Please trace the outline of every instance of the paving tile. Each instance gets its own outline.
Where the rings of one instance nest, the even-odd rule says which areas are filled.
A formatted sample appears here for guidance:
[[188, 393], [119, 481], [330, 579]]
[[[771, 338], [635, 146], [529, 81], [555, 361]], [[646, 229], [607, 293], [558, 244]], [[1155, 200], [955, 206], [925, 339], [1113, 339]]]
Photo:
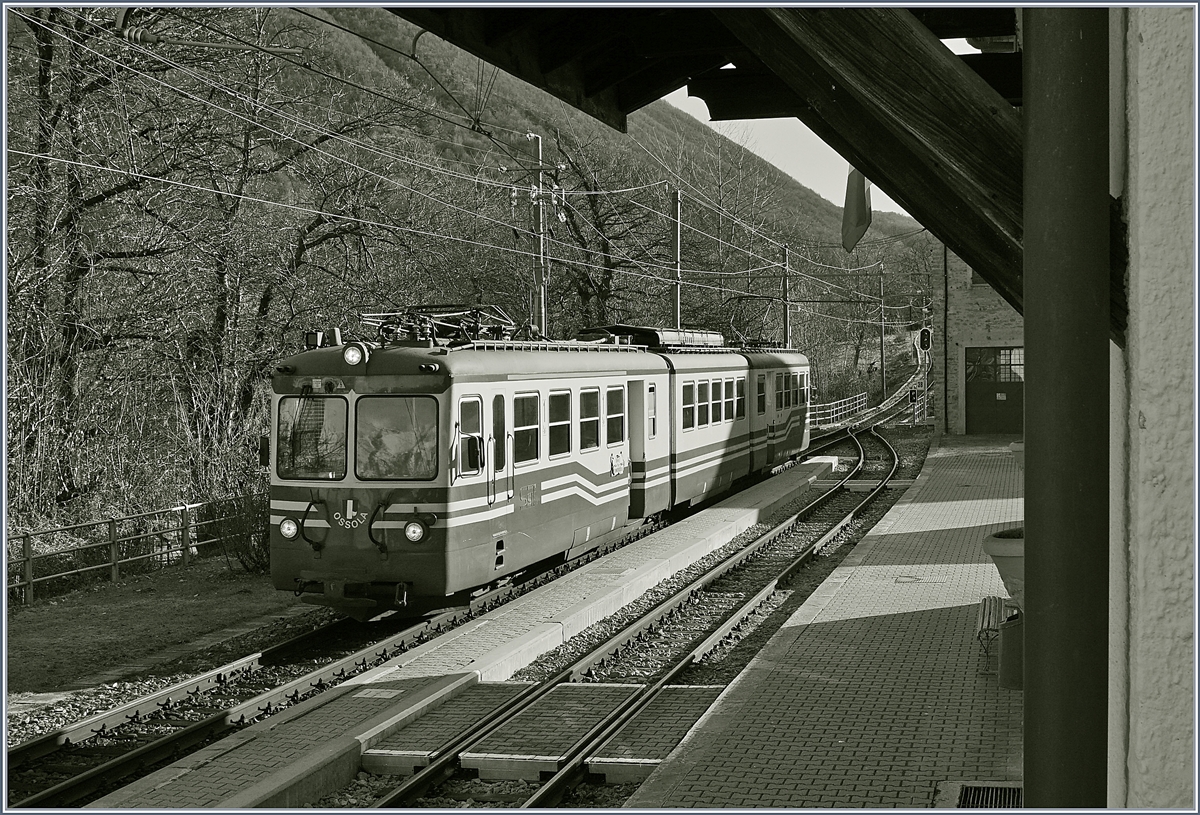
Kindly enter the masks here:
[[953, 777], [1019, 781], [1022, 695], [998, 688], [995, 676], [980, 675], [987, 666], [974, 632], [977, 603], [985, 596], [1006, 596], [997, 572], [981, 546], [986, 535], [1023, 519], [1022, 480], [1003, 439], [944, 438], [930, 454], [921, 476], [813, 596], [792, 617], [627, 804], [639, 808], [772, 806], [781, 807], [929, 807], [937, 781]]

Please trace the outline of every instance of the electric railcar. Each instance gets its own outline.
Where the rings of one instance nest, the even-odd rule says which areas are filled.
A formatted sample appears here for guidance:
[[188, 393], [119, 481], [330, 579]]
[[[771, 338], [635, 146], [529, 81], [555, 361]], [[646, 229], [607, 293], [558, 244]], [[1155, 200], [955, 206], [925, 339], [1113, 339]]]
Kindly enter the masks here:
[[309, 350], [283, 360], [273, 374], [269, 553], [273, 586], [364, 620], [393, 609], [414, 615], [463, 603], [472, 595], [549, 559], [572, 559], [671, 509], [707, 500], [741, 477], [777, 466], [808, 448], [809, 361], [790, 349], [731, 349], [717, 333], [617, 326], [597, 330], [574, 341], [518, 341], [480, 319], [478, 311], [433, 317], [416, 310], [402, 315], [372, 315], [381, 329], [378, 343], [329, 341], [310, 334]]

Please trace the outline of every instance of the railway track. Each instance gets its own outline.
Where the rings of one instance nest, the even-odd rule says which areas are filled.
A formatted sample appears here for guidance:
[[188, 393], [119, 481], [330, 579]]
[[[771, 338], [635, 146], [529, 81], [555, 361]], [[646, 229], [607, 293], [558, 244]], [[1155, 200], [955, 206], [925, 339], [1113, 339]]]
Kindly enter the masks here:
[[240, 728], [278, 712], [410, 649], [606, 553], [661, 528], [661, 524], [648, 524], [622, 540], [594, 550], [577, 559], [478, 595], [467, 607], [452, 609], [400, 628], [386, 620], [366, 625], [343, 618], [254, 654], [250, 654], [107, 711], [18, 744], [7, 751], [9, 806], [19, 808], [81, 805]]
[[[463, 772], [464, 756], [485, 754], [497, 734], [520, 727], [521, 719], [538, 721], [530, 712], [558, 688], [573, 683], [610, 683], [620, 681], [628, 653], [636, 649], [638, 640], [670, 626], [706, 593], [743, 598], [700, 634], [680, 643], [670, 654], [656, 653], [654, 666], [640, 665], [637, 670], [639, 682], [598, 721], [590, 721], [558, 759], [556, 770], [543, 779], [520, 805], [526, 808], [555, 806], [588, 775], [587, 759], [649, 707], [666, 689], [686, 683], [687, 671], [728, 641], [756, 610], [775, 595], [786, 581], [821, 549], [837, 539], [886, 486], [899, 464], [894, 449], [872, 429], [848, 432], [846, 439], [830, 440], [834, 444], [854, 443], [858, 450], [857, 463], [835, 489], [831, 489], [732, 555], [725, 556], [603, 641], [572, 658], [551, 675], [532, 684], [432, 752], [428, 764], [374, 802], [373, 808], [412, 807], [438, 785]], [[858, 436], [869, 435], [892, 454], [892, 465], [877, 487], [865, 497], [848, 497], [839, 487], [862, 473], [869, 459]], [[818, 511], [837, 517], [812, 518]]]
[[[501, 603], [507, 596], [531, 588], [509, 586], [476, 599], [471, 609], [458, 609], [396, 632], [343, 657], [314, 657], [322, 640], [339, 639], [351, 627], [343, 620], [258, 654], [253, 654], [133, 702], [17, 746], [8, 752], [10, 804], [16, 808], [79, 805], [235, 730], [346, 679]], [[554, 570], [533, 583], [538, 585], [556, 576], [562, 570]], [[300, 665], [310, 666], [314, 660], [325, 663], [314, 669], [300, 670]]]
[[[370, 666], [387, 659], [455, 624], [465, 613], [459, 609], [397, 631], [384, 629], [375, 637], [341, 619], [259, 653], [248, 655], [218, 668], [11, 748], [7, 753], [10, 806], [18, 808], [78, 805], [132, 776], [136, 776], [338, 683]], [[365, 638], [373, 641], [348, 653], [346, 640]]]

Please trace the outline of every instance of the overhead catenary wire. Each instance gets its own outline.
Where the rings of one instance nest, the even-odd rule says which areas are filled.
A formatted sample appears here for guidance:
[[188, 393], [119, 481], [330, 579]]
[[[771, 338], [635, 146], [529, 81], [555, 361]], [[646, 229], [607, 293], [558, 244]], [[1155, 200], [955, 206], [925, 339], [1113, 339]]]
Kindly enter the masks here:
[[[435, 75], [415, 54], [409, 54], [394, 47], [374, 39], [327, 19], [318, 17], [301, 9], [293, 9], [299, 13], [314, 20], [352, 35], [414, 61], [435, 81], [447, 96], [459, 106], [475, 126], [470, 129], [477, 129], [479, 122], [478, 113], [473, 115]], [[708, 196], [703, 191], [699, 190], [689, 183], [688, 186], [700, 193], [700, 196], [688, 196], [697, 204], [705, 207], [757, 234], [764, 239], [782, 246], [780, 242], [759, 232], [759, 227], [746, 223], [735, 215], [705, 200]], [[859, 242], [859, 247], [874, 246], [881, 245], [901, 240], [907, 237], [926, 231], [924, 227], [912, 232]], [[577, 194], [592, 195], [611, 194], [648, 188], [657, 185], [653, 183], [641, 187], [629, 188], [625, 190], [597, 191], [562, 191], [562, 195], [573, 195]], [[794, 242], [798, 246], [813, 248], [837, 248], [841, 244], [829, 243], [817, 243], [805, 241]], [[498, 69], [493, 72], [491, 81], [485, 93], [478, 87], [477, 89], [483, 96], [477, 100], [481, 109], [483, 102], [490, 94], [498, 73]], [[799, 256], [806, 262], [822, 268], [835, 269], [845, 268], [824, 264], [809, 257]], [[701, 232], [704, 236], [741, 251], [748, 251], [724, 241], [718, 237]], [[656, 157], [643, 145], [635, 139], [634, 140], [639, 146], [658, 161], [661, 166], [668, 169], [666, 164]], [[374, 92], [359, 85], [355, 86], [369, 93]], [[211, 30], [217, 30], [201, 22], [199, 24]], [[507, 152], [507, 148], [499, 142], [495, 143]], [[759, 259], [769, 260], [763, 256], [753, 255]], [[328, 77], [338, 79], [324, 72], [319, 72]], [[182, 19], [191, 19], [175, 12]], [[672, 174], [683, 180], [678, 174], [671, 170]], [[220, 32], [227, 36], [235, 36], [226, 32]], [[301, 65], [291, 60], [286, 60], [292, 64]], [[503, 129], [492, 125], [488, 125], [494, 129]], [[509, 130], [509, 132], [516, 134], [520, 131]], [[261, 47], [251, 43], [246, 43], [255, 47]], [[871, 268], [875, 263], [869, 266], [860, 268]], [[453, 122], [458, 126], [464, 126], [459, 123]], [[821, 278], [811, 278], [817, 281]]]
[[[164, 80], [125, 65], [119, 61], [86, 46], [79, 46], [113, 64], [125, 67], [137, 74], [202, 105], [206, 105], [288, 140], [293, 141], [305, 148], [339, 162], [385, 182], [444, 206], [449, 209], [471, 216], [488, 223], [528, 234], [528, 230], [521, 229], [509, 223], [492, 218], [470, 209], [456, 205], [357, 164], [350, 160], [304, 142], [292, 135], [267, 127], [262, 123], [236, 111], [228, 110], [215, 103], [172, 85]], [[324, 131], [299, 118], [277, 111], [264, 103], [257, 103], [252, 100], [245, 100], [278, 115], [286, 121], [308, 127], [316, 132], [351, 146], [369, 150], [386, 158], [390, 157], [386, 152], [376, 150], [332, 131]], [[187, 73], [187, 68], [165, 60], [169, 64]], [[497, 186], [507, 189], [512, 185], [498, 183]], [[225, 90], [219, 86], [208, 83], [210, 87]], [[473, 181], [477, 180], [468, 176], [462, 180]], [[61, 37], [66, 36], [56, 32], [52, 32]]]
[[[360, 36], [364, 39], [413, 60], [425, 70], [437, 82], [436, 76], [414, 55], [410, 55], [393, 47], [359, 34], [350, 29], [328, 20], [317, 17], [307, 12], [296, 10], [310, 18], [356, 36]], [[736, 216], [695, 196], [688, 196], [694, 202], [711, 210], [767, 240], [777, 245], [782, 246], [780, 242], [768, 236], [762, 235], [756, 226], [746, 223]], [[508, 186], [505, 182], [482, 179], [455, 172], [447, 169], [412, 161], [414, 165], [432, 172], [442, 173], [465, 180], [501, 187]], [[745, 252], [778, 267], [778, 263], [758, 254], [728, 242], [717, 236], [709, 234], [686, 223], [687, 228], [734, 250]], [[352, 86], [402, 105], [406, 104], [360, 85], [342, 79], [304, 64], [285, 59], [289, 63], [314, 71], [325, 77], [339, 81], [343, 81]], [[248, 46], [265, 50], [260, 46], [243, 39], [233, 34], [211, 26], [201, 21], [196, 21], [185, 15], [174, 12], [179, 18], [198, 25], [227, 37], [231, 37]], [[649, 188], [657, 185], [663, 182], [655, 182], [638, 187], [607, 191], [571, 191], [560, 188], [559, 193], [564, 196], [581, 194], [586, 195], [613, 194]], [[825, 264], [800, 254], [799, 259], [818, 267], [832, 269], [841, 269], [845, 268]], [[472, 118], [472, 122], [477, 124], [477, 116], [472, 116], [468, 110], [439, 82], [444, 92], [454, 100], [465, 113]], [[717, 272], [702, 270], [696, 270], [701, 274], [718, 274], [739, 275], [745, 272]], [[814, 281], [823, 281], [822, 278], [806, 275], [796, 269], [797, 273]], [[881, 242], [900, 239], [905, 236], [894, 236]], [[514, 158], [501, 143], [496, 142], [509, 156]], [[397, 160], [406, 160], [393, 154], [387, 154]], [[857, 267], [863, 269], [878, 265], [878, 262], [865, 267]], [[496, 74], [493, 72], [492, 83], [494, 84]], [[918, 230], [910, 234], [916, 234], [924, 230]], [[866, 245], [872, 242], [864, 242], [859, 245]], [[372, 149], [372, 147], [364, 145], [365, 149]], [[452, 123], [458, 126], [464, 126], [458, 123]], [[800, 245], [809, 245], [806, 241]], [[490, 85], [487, 92], [490, 96]], [[838, 288], [845, 288], [832, 284]], [[810, 244], [816, 246], [819, 244]], [[410, 105], [414, 109], [418, 109]]]
[[[258, 197], [211, 188], [114, 167], [105, 167], [100, 165], [9, 148], [10, 154], [77, 166], [96, 171], [122, 175], [150, 182], [227, 197], [322, 217], [334, 221], [352, 222], [398, 232], [458, 243], [531, 258], [535, 256], [534, 252], [451, 235], [376, 221]], [[591, 264], [579, 260], [551, 255], [548, 259], [561, 263], [612, 272], [616, 274], [655, 281], [667, 287], [677, 282], [672, 278]], [[824, 318], [850, 323], [862, 323], [878, 325], [878, 320], [865, 320], [813, 312], [797, 302], [789, 301], [789, 306]], [[744, 293], [721, 286], [716, 286], [685, 280], [683, 286], [739, 296]], [[906, 321], [889, 324], [894, 326], [907, 325]]]
[[[290, 119], [293, 123], [310, 128], [319, 132], [319, 128], [297, 117], [287, 115], [269, 108], [269, 106], [263, 106], [269, 111], [282, 116], [286, 119]], [[665, 279], [660, 276], [652, 274], [646, 275], [641, 275], [622, 269], [609, 269], [616, 273], [630, 275], [652, 279], [669, 284], [674, 282]], [[317, 151], [334, 159], [342, 161], [358, 169], [372, 174], [383, 179], [378, 173], [374, 173], [348, 161], [341, 157], [330, 154], [325, 151]], [[188, 95], [186, 92], [152, 76], [146, 74], [135, 69], [131, 69], [138, 73], [163, 85], [163, 86], [183, 94]], [[591, 268], [608, 269], [609, 267], [603, 266], [599, 266], [592, 264], [582, 263], [576, 260], [571, 260], [564, 258], [552, 258], [551, 259], [570, 264], [586, 266]], [[660, 266], [656, 267], [652, 264], [648, 264], [634, 259], [626, 257], [625, 260], [639, 266], [640, 268], [647, 269], [659, 268], [667, 271], [667, 267]], [[699, 288], [704, 288], [719, 291], [729, 291], [722, 286], [708, 286], [687, 281], [687, 285]], [[483, 242], [472, 241], [466, 240], [465, 243], [472, 243], [483, 246], [488, 246], [494, 249], [512, 252], [513, 250], [506, 247], [499, 247]], [[450, 238], [450, 236], [440, 235], [434, 233], [421, 230], [413, 230], [405, 229], [402, 231], [410, 231], [416, 234], [424, 234], [444, 238]], [[558, 242], [560, 245], [568, 247], [574, 251], [595, 252], [579, 246]], [[307, 147], [308, 145], [292, 136], [276, 131], [271, 131], [285, 138], [290, 138], [298, 143]], [[238, 116], [244, 120], [249, 121], [248, 117], [241, 116], [233, 111], [229, 111], [216, 105], [212, 105], [223, 112], [229, 113], [235, 116]], [[501, 221], [497, 221], [493, 219], [485, 219], [497, 224], [513, 229], [512, 225]], [[429, 196], [431, 200], [446, 206], [454, 206], [433, 196]], [[320, 211], [309, 208], [296, 207], [290, 207], [292, 208], [316, 213]], [[183, 71], [189, 70], [167, 60], [166, 62]], [[208, 188], [196, 187], [193, 184], [193, 188], [200, 189], [210, 192], [220, 192]], [[333, 218], [344, 218], [345, 216], [334, 215], [327, 213], [320, 213]], [[392, 225], [382, 224], [375, 225], [390, 229], [397, 228]], [[403, 188], [414, 192], [418, 192], [405, 185], [398, 185]], [[270, 204], [281, 205], [277, 202], [262, 201], [262, 199], [257, 199], [265, 203]], [[94, 49], [88, 49], [100, 56], [107, 59], [104, 55], [94, 51]], [[109, 59], [113, 64], [122, 65], [119, 61]], [[530, 255], [532, 253], [515, 250], [520, 254]], [[466, 177], [466, 180], [473, 181], [478, 181], [478, 179]], [[206, 101], [199, 99], [193, 95], [190, 97], [201, 102]], [[818, 278], [813, 278], [814, 281], [824, 283]], [[362, 219], [351, 219], [354, 220], [359, 220], [365, 223], [370, 223]], [[357, 143], [347, 139], [347, 143], [353, 144]], [[154, 179], [164, 183], [165, 179]], [[455, 208], [461, 211], [467, 212], [461, 208]], [[388, 155], [380, 151], [380, 155]], [[426, 167], [426, 169], [438, 169]], [[145, 176], [151, 179], [155, 177]], [[100, 169], [111, 169], [109, 168], [97, 168]], [[173, 184], [179, 182], [169, 182]], [[508, 186], [506, 185], [496, 185], [499, 186]], [[801, 310], [808, 311], [806, 308]], [[650, 187], [655, 185], [646, 185]], [[739, 275], [744, 272], [738, 272]], [[197, 75], [193, 72], [193, 76]], [[25, 155], [33, 155], [28, 153]], [[247, 195], [243, 197], [249, 198]], [[477, 214], [473, 212], [470, 214]]]

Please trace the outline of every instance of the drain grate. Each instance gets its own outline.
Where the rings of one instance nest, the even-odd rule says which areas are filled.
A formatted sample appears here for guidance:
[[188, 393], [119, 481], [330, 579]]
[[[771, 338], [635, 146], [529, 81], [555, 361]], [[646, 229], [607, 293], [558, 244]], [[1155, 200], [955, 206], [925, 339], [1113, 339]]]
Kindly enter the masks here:
[[932, 807], [942, 809], [993, 809], [1024, 808], [1022, 781], [986, 780], [977, 778], [968, 780], [947, 780], [936, 783]]
[[1023, 789], [1019, 786], [963, 785], [959, 793], [956, 808], [974, 808], [985, 809], [1008, 808], [1023, 808]]

